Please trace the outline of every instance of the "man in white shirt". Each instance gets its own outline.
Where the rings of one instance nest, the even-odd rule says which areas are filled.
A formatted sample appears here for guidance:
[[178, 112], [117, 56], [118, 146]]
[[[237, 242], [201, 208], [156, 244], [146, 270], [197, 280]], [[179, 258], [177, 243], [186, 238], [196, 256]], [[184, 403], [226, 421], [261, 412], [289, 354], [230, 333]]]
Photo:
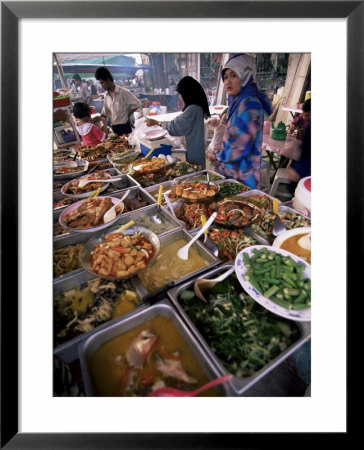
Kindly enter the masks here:
[[103, 109], [101, 113], [101, 117], [109, 117], [113, 131], [118, 135], [129, 134], [132, 132], [132, 127], [130, 117], [137, 109], [141, 107], [141, 103], [137, 97], [136, 97], [126, 89], [116, 85], [110, 72], [106, 67], [101, 67], [96, 70], [95, 75], [96, 80], [100, 83], [101, 87], [106, 90]]

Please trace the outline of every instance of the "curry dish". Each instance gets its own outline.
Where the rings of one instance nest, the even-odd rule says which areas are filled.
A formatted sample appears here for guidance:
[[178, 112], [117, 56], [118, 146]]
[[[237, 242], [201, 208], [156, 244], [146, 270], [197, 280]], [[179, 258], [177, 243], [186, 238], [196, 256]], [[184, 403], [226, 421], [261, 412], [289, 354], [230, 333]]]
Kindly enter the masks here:
[[279, 247], [290, 252], [294, 254], [308, 262], [310, 265], [311, 263], [311, 250], [303, 247], [297, 242], [304, 236], [306, 236], [310, 233], [302, 233], [304, 234], [300, 234], [292, 236], [286, 239]]
[[178, 250], [188, 243], [183, 239], [179, 239], [163, 247], [162, 247], [158, 256], [155, 261], [150, 264], [147, 268], [142, 270], [138, 275], [140, 279], [149, 292], [151, 292], [173, 281], [178, 280], [199, 269], [209, 264], [193, 247], [190, 247], [188, 260], [182, 260], [177, 255]]
[[[192, 390], [208, 382], [209, 380], [187, 344], [182, 337], [171, 319], [163, 316], [158, 316], [145, 323], [136, 327], [105, 343], [95, 352], [89, 364], [89, 372], [95, 396], [146, 396], [155, 389], [166, 386], [186, 390]], [[213, 388], [200, 395], [216, 396], [217, 392]]]

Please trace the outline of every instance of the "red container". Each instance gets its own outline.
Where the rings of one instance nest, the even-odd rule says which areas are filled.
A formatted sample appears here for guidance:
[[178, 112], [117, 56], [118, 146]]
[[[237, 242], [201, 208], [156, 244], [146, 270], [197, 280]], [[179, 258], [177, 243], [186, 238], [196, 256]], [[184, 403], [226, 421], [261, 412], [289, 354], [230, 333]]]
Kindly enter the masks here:
[[71, 104], [70, 96], [62, 96], [61, 98], [56, 97], [53, 101], [54, 107], [55, 108], [59, 107], [70, 106]]

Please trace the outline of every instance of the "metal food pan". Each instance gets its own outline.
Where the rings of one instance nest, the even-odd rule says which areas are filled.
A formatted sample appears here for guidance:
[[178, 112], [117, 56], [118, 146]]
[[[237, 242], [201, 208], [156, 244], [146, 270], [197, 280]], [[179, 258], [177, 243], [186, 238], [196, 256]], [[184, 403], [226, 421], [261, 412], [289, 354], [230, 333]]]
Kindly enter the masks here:
[[[143, 301], [153, 303], [160, 299], [161, 294], [167, 289], [169, 289], [184, 282], [190, 278], [195, 277], [220, 263], [220, 259], [215, 257], [198, 239], [191, 245], [198, 253], [202, 257], [209, 263], [198, 270], [194, 271], [178, 280], [170, 282], [166, 285], [161, 287], [155, 291], [149, 292], [143, 284], [144, 294]], [[191, 234], [184, 229], [180, 228], [179, 230], [169, 232], [159, 236], [161, 249], [167, 245], [179, 239], [185, 240], [187, 244], [192, 238]]]
[[[94, 392], [92, 384], [89, 366], [92, 358], [95, 353], [103, 344], [156, 317], [161, 316], [166, 317], [172, 321], [210, 380], [214, 379], [218, 377], [218, 371], [207, 355], [195, 336], [181, 319], [173, 308], [169, 300], [165, 299], [156, 305], [152, 306], [148, 309], [140, 310], [131, 316], [125, 317], [110, 325], [105, 329], [99, 330], [83, 342], [78, 344], [79, 355], [81, 370], [87, 396], [93, 396]], [[227, 396], [231, 394], [231, 388], [225, 383], [216, 387], [220, 396]]]
[[225, 176], [218, 173], [212, 170], [205, 169], [200, 171], [179, 177], [175, 178], [175, 181], [178, 182], [182, 181], [186, 179], [190, 179], [194, 180], [195, 179], [207, 181], [207, 174], [208, 174], [217, 178], [215, 179], [211, 179], [210, 177], [210, 181], [214, 182], [214, 183], [220, 180], [225, 180], [226, 178]]
[[[170, 193], [171, 187], [175, 185], [175, 180], [171, 180], [160, 183], [150, 186], [144, 188], [145, 191], [152, 197], [155, 202], [157, 201], [159, 192], [159, 188], [162, 184], [163, 188], [163, 193], [167, 193], [167, 195], [169, 191]], [[162, 196], [162, 200], [161, 204], [164, 205], [166, 204], [163, 194]], [[174, 202], [171, 198], [171, 203], [173, 204]]]
[[[115, 182], [109, 185], [117, 188], [110, 193], [108, 188], [101, 194], [104, 196], [109, 196], [118, 197], [117, 195], [123, 190], [129, 188], [136, 187], [140, 186], [134, 179], [127, 175], [122, 175], [121, 180]], [[53, 192], [53, 201], [54, 203], [61, 200], [65, 198], [72, 198], [63, 194], [60, 189]], [[57, 208], [53, 208], [54, 211], [58, 211], [62, 212], [67, 206]], [[116, 176], [121, 175], [119, 171], [116, 171], [116, 173], [111, 173], [112, 176]], [[74, 202], [75, 202], [81, 199], [74, 198]]]
[[[284, 361], [288, 357], [301, 347], [306, 342], [311, 338], [311, 326], [310, 322], [294, 322], [300, 331], [300, 338], [269, 363], [254, 374], [252, 376], [241, 378], [235, 376], [227, 382], [236, 396], [240, 396], [251, 387]], [[211, 360], [219, 371], [219, 377], [229, 373], [214, 353], [205, 338], [198, 330], [192, 321], [185, 312], [178, 300], [180, 293], [186, 289], [193, 290], [194, 281], [200, 276], [196, 276], [194, 279], [171, 289], [166, 292], [168, 296], [179, 313], [201, 344]], [[216, 268], [211, 270], [203, 274], [203, 278], [214, 278], [225, 272], [234, 265], [230, 263], [226, 263]]]
[[[129, 212], [122, 214], [116, 224], [121, 226], [127, 223], [132, 220], [135, 222], [135, 225], [144, 227], [149, 229], [153, 232], [159, 236], [160, 235], [181, 228], [180, 223], [174, 217], [170, 215], [168, 211], [162, 206], [159, 209], [159, 206], [155, 204], [151, 204], [151, 205]], [[161, 224], [155, 223], [151, 221], [151, 217], [155, 216], [161, 220]]]
[[[130, 188], [130, 192], [127, 199], [131, 200], [135, 199], [135, 202], [139, 193], [141, 197], [142, 197], [143, 201], [147, 202], [148, 205], [153, 203], [151, 198], [147, 194], [141, 187], [132, 185]], [[59, 217], [63, 211], [67, 206], [61, 208], [57, 208], [53, 210], [53, 219], [54, 225], [57, 225]], [[108, 196], [122, 199], [120, 198], [123, 196], [127, 189], [123, 188], [118, 191], [113, 192], [107, 195], [101, 195], [100, 197], [104, 196]], [[67, 234], [73, 234], [78, 232], [67, 232]], [[75, 199], [77, 202], [83, 199]], [[53, 238], [58, 240], [58, 236]], [[122, 217], [126, 213], [122, 213]], [[145, 207], [139, 208], [141, 209]]]
[[[97, 230], [95, 233], [80, 233], [74, 232], [56, 237], [53, 242], [53, 250], [60, 249], [68, 246], [75, 245], [80, 243], [84, 243], [91, 237], [95, 234], [97, 234]], [[80, 268], [76, 270], [66, 273], [59, 277], [53, 279], [56, 280], [62, 279], [66, 277], [71, 276], [84, 270], [81, 265]]]
[[[130, 278], [130, 280], [135, 291], [139, 297], [140, 301], [140, 305], [133, 310], [123, 315], [107, 321], [96, 327], [91, 331], [83, 333], [59, 345], [54, 348], [54, 354], [61, 358], [66, 363], [68, 363], [78, 359], [77, 345], [84, 340], [91, 336], [99, 330], [105, 329], [110, 325], [120, 320], [121, 317], [128, 317], [134, 314], [141, 309], [144, 309], [149, 306], [142, 303], [142, 293], [143, 287], [140, 281], [137, 277]], [[92, 279], [99, 278], [83, 270], [70, 276], [55, 279], [53, 285], [53, 296], [55, 296], [62, 292], [70, 290], [85, 284]]]

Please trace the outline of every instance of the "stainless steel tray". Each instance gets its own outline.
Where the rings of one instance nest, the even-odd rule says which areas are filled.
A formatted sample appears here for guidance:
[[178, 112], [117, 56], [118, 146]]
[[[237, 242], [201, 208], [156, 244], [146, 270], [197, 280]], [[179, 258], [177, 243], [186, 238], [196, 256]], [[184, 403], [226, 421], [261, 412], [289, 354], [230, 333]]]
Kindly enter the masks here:
[[226, 178], [225, 176], [218, 173], [212, 170], [205, 169], [200, 171], [179, 177], [178, 177], [173, 180], [177, 183], [186, 179], [191, 179], [191, 181], [201, 180], [206, 181], [207, 179], [207, 174], [216, 178], [216, 179], [209, 178], [211, 179], [209, 180], [215, 183], [220, 180], [225, 180]]
[[[94, 235], [97, 234], [97, 230], [95, 233], [79, 233], [75, 232], [59, 236], [53, 240], [53, 250], [60, 249], [69, 246], [74, 245], [85, 242]], [[77, 273], [84, 271], [81, 265], [79, 269], [66, 273], [58, 277], [54, 278], [54, 281], [62, 279], [66, 277], [72, 276]]]
[[[235, 395], [240, 396], [251, 387], [265, 376], [310, 339], [311, 333], [311, 326], [310, 322], [295, 322], [300, 332], [300, 338], [277, 357], [253, 375], [249, 377], [241, 378], [235, 377], [228, 381]], [[201, 344], [211, 360], [215, 365], [219, 372], [219, 377], [229, 373], [214, 353], [205, 339], [198, 330], [181, 306], [178, 300], [179, 295], [183, 290], [188, 289], [193, 290], [194, 280], [200, 277], [198, 276], [191, 280], [167, 291], [168, 296], [183, 319], [193, 332]], [[204, 278], [215, 278], [229, 269], [234, 264], [227, 263], [202, 274]]]
[[[142, 209], [149, 205], [154, 203], [150, 196], [139, 186], [135, 186], [131, 185], [130, 188], [130, 192], [126, 200], [131, 200], [137, 203], [138, 202], [137, 198], [140, 194], [142, 201], [147, 203], [147, 205], [137, 209]], [[66, 207], [61, 207], [63, 208], [58, 208], [53, 210], [53, 219], [54, 227], [58, 223], [58, 219], [62, 212]], [[108, 195], [116, 198], [121, 198], [123, 196], [127, 189], [124, 188], [120, 190], [113, 192]], [[127, 214], [128, 214], [134, 211], [130, 211], [128, 212], [123, 212], [121, 216], [122, 217]], [[66, 234], [73, 234], [77, 232], [71, 232]], [[54, 239], [58, 239], [58, 236], [54, 236]], [[101, 196], [105, 196], [103, 192]]]
[[[87, 172], [88, 168], [88, 161], [80, 160], [74, 162], [77, 166], [79, 170], [77, 172], [69, 173], [57, 174], [53, 174], [53, 179], [57, 181], [60, 180], [68, 180], [79, 177], [83, 175]], [[58, 168], [63, 167], [67, 164], [67, 160], [63, 162], [55, 163], [53, 165], [54, 168]]]
[[[99, 330], [106, 328], [111, 324], [117, 322], [122, 317], [127, 317], [132, 315], [139, 310], [147, 308], [149, 306], [143, 303], [142, 300], [143, 292], [142, 294], [143, 287], [140, 281], [137, 277], [130, 278], [130, 280], [135, 291], [140, 299], [140, 305], [133, 310], [122, 316], [117, 317], [103, 323], [96, 327], [91, 331], [83, 333], [59, 345], [54, 348], [54, 354], [60, 357], [64, 362], [68, 363], [78, 359], [77, 344], [91, 336]], [[54, 280], [53, 287], [53, 296], [65, 291], [81, 286], [93, 279], [99, 278], [83, 270], [82, 271], [73, 273], [68, 276], [60, 277]]]
[[[172, 186], [176, 185], [174, 180], [171, 180], [160, 183], [147, 187], [143, 189], [152, 197], [155, 202], [158, 198], [159, 188], [162, 184], [163, 188], [163, 193], [169, 193], [171, 189], [171, 185]], [[163, 194], [162, 196], [162, 200], [161, 204], [164, 205], [166, 204]], [[170, 200], [173, 205], [174, 201], [173, 202], [171, 198]]]
[[[135, 222], [135, 225], [144, 227], [149, 229], [153, 232], [159, 235], [173, 231], [182, 227], [180, 224], [162, 205], [160, 208], [155, 203], [150, 205], [127, 213], [122, 214], [116, 224], [120, 226], [127, 223], [132, 220]], [[156, 223], [152, 222], [151, 217], [155, 216], [161, 220], [161, 224]]]
[[[163, 316], [172, 320], [174, 324], [207, 375], [211, 379], [218, 378], [218, 370], [206, 354], [203, 348], [190, 330], [175, 311], [168, 299], [164, 299], [157, 305], [152, 306], [146, 310], [140, 310], [132, 316], [124, 317], [117, 322], [109, 325], [106, 329], [100, 330], [95, 333], [86, 340], [78, 345], [79, 357], [81, 366], [81, 370], [87, 396], [93, 396], [94, 393], [89, 374], [89, 363], [92, 357], [99, 347], [106, 342], [158, 316]], [[215, 388], [221, 396], [231, 395], [231, 388], [225, 383]]]
[[[164, 292], [168, 289], [180, 284], [193, 277], [195, 277], [204, 272], [219, 264], [221, 261], [212, 254], [198, 239], [192, 246], [209, 264], [198, 270], [193, 272], [178, 280], [169, 283], [154, 291], [150, 292], [143, 286], [144, 290], [143, 301], [145, 302], [154, 303], [160, 300]], [[184, 229], [180, 228], [179, 230], [173, 231], [163, 234], [159, 237], [161, 248], [179, 239], [184, 239], [188, 243], [192, 238], [191, 234]]]

